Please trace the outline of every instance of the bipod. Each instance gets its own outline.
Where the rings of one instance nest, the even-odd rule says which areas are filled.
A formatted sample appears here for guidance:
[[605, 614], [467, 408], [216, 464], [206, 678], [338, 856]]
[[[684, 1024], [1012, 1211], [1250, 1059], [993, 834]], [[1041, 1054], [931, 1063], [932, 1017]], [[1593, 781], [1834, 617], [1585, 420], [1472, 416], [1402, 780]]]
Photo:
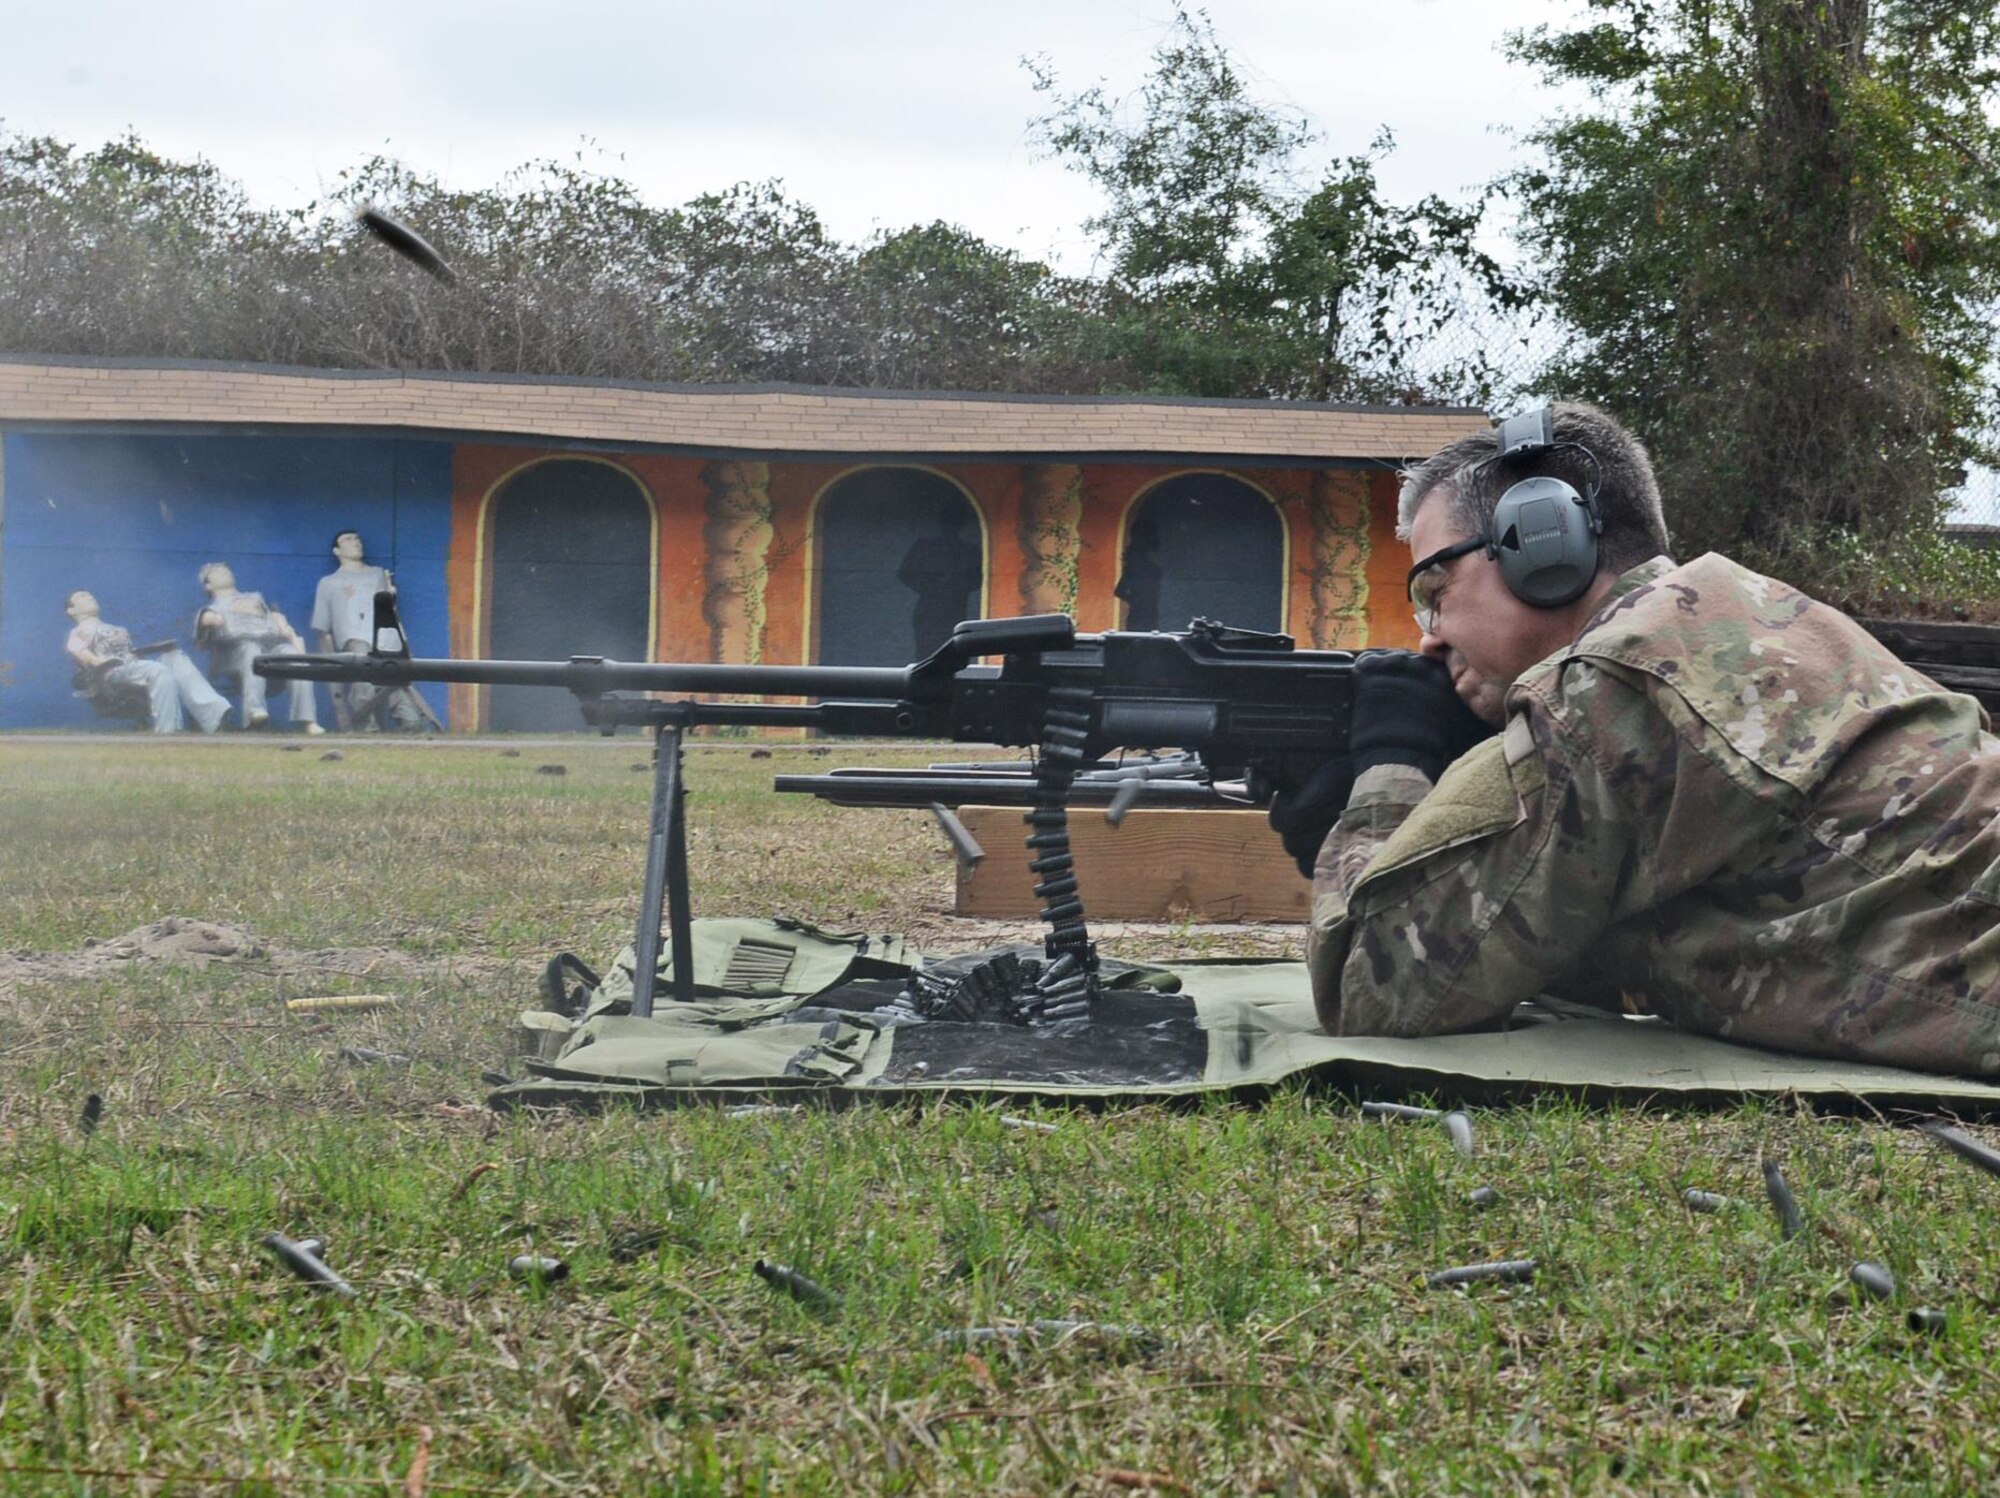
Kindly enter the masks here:
[[652, 1014], [661, 936], [662, 909], [665, 905], [672, 956], [672, 988], [675, 1001], [689, 1003], [695, 999], [686, 837], [683, 732], [696, 721], [698, 703], [608, 696], [584, 704], [587, 719], [607, 734], [624, 723], [654, 729], [653, 782], [644, 877], [634, 943], [635, 961], [630, 1014], [643, 1018]]

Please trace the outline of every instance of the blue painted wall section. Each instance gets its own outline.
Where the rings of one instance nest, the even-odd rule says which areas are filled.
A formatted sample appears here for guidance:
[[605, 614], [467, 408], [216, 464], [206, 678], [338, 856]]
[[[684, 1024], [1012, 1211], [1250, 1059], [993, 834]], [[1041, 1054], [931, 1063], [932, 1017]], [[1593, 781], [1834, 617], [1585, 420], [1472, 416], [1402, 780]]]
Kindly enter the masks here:
[[[306, 638], [317, 580], [333, 569], [331, 536], [349, 528], [363, 533], [370, 561], [393, 569], [414, 654], [449, 655], [445, 566], [450, 532], [451, 443], [384, 438], [200, 437], [15, 433], [4, 437], [4, 510], [0, 510], [0, 728], [95, 728], [105, 722], [72, 693], [64, 598], [76, 587], [96, 593], [107, 621], [126, 627], [137, 641], [174, 637], [191, 650], [193, 617], [205, 598], [196, 573], [210, 559], [230, 563], [242, 589], [261, 592]], [[321, 721], [333, 722], [324, 688], [319, 688]], [[425, 695], [443, 713], [443, 690], [431, 687]]]

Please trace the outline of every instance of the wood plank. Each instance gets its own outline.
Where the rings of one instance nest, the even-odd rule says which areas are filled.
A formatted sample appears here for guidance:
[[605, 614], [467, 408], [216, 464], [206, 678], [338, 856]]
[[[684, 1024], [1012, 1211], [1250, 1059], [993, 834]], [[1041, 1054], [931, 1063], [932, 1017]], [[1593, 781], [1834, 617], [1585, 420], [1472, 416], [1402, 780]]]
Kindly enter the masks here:
[[[1304, 922], [1309, 917], [1311, 889], [1268, 826], [1263, 812], [1251, 810], [1132, 810], [1115, 829], [1094, 809], [1074, 809], [1070, 819], [1075, 867], [1087, 919], [1160, 921], [1253, 922]], [[1034, 919], [1043, 905], [1032, 889], [1036, 877], [1028, 871], [1023, 814], [1018, 808], [965, 807], [957, 813], [987, 854], [974, 868], [959, 868], [955, 913], [992, 919]]]

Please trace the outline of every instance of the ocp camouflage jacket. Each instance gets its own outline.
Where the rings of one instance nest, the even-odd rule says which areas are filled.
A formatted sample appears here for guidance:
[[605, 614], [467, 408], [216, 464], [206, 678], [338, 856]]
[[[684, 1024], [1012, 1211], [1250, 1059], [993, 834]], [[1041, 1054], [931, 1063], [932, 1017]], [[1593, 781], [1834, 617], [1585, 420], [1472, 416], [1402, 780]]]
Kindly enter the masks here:
[[1477, 1027], [1544, 989], [1607, 1006], [1643, 1007], [1684, 1029], [1792, 1051], [1953, 1072], [2000, 1073], [2000, 748], [1979, 705], [1907, 667], [1843, 614], [1713, 553], [1678, 568], [1662, 557], [1627, 571], [1574, 643], [1524, 672], [1507, 696], [1507, 728], [1452, 764], [1434, 789], [1418, 771], [1391, 765], [1366, 772], [1318, 860], [1309, 955], [1319, 1016], [1331, 1033], [1417, 1035]]

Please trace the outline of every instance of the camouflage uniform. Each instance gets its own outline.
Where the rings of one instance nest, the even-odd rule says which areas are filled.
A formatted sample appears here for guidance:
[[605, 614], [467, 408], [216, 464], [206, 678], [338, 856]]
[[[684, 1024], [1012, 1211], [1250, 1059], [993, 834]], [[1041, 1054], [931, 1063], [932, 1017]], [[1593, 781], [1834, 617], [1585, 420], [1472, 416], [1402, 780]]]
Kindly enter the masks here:
[[1434, 789], [1420, 772], [1393, 764], [1365, 772], [1318, 860], [1309, 956], [1320, 1019], [1331, 1033], [1414, 1035], [1462, 1030], [1500, 1019], [1520, 1000], [1545, 990], [1613, 1008], [1623, 996], [1683, 1029], [1791, 1051], [1961, 1073], [2000, 1073], [2000, 748], [1979, 705], [1909, 668], [1841, 613], [1713, 554], [1679, 567], [1661, 557], [1626, 572], [1574, 643], [1523, 673], [1507, 697], [1507, 729], [1453, 763]]

